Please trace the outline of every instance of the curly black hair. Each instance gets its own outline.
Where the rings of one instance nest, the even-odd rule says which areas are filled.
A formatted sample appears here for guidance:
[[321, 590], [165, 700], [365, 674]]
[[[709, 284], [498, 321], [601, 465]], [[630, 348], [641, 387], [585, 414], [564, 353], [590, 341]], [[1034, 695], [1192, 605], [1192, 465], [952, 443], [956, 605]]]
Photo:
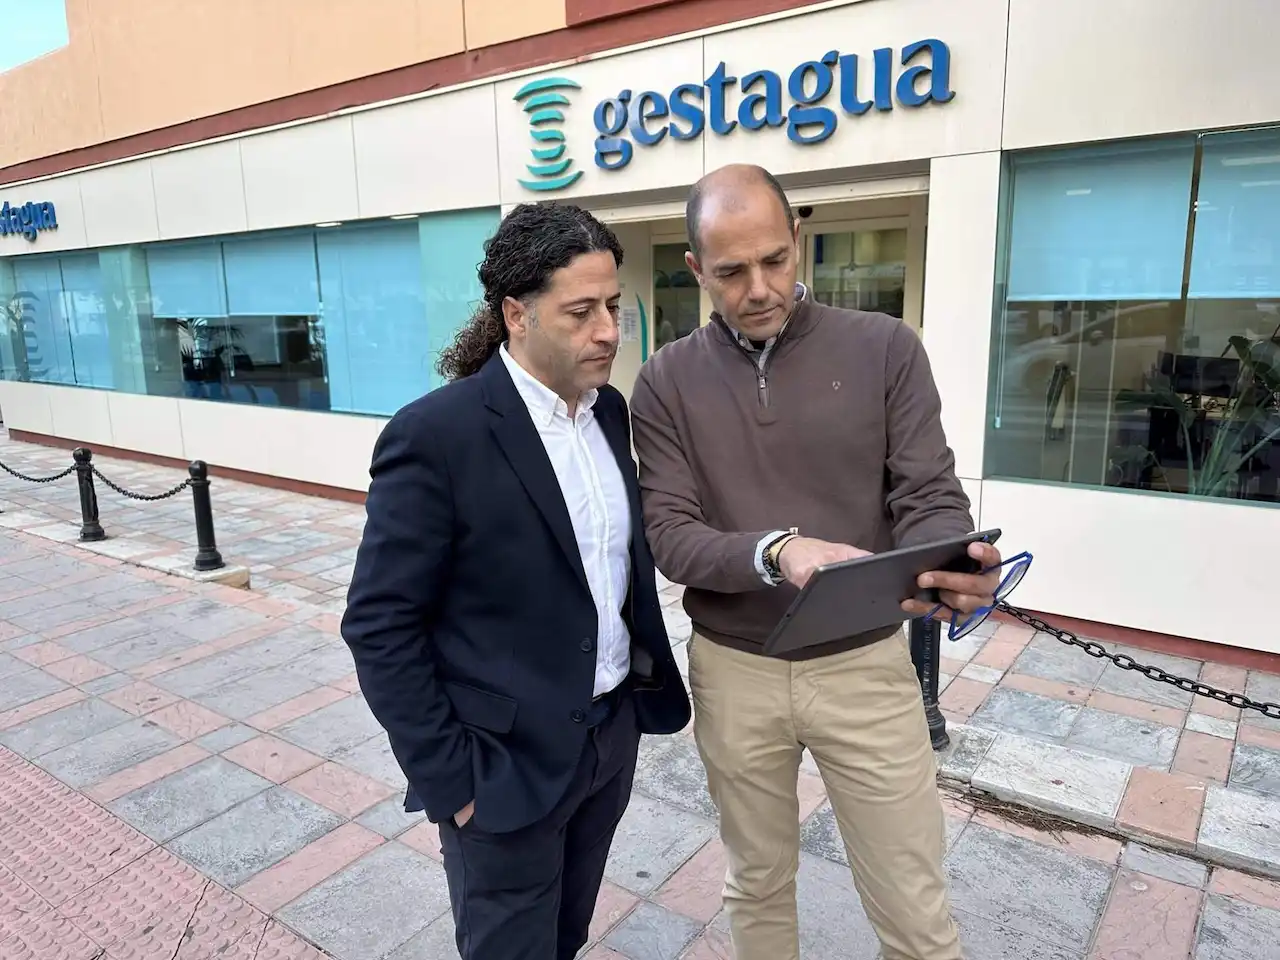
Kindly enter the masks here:
[[613, 231], [584, 209], [572, 204], [519, 204], [502, 220], [493, 236], [484, 243], [484, 259], [478, 266], [478, 276], [484, 290], [484, 302], [469, 321], [458, 331], [451, 345], [440, 352], [436, 370], [444, 377], [454, 381], [477, 373], [508, 337], [502, 305], [507, 297], [523, 300], [546, 290], [552, 275], [584, 254], [609, 251], [619, 267], [623, 261], [623, 250]]

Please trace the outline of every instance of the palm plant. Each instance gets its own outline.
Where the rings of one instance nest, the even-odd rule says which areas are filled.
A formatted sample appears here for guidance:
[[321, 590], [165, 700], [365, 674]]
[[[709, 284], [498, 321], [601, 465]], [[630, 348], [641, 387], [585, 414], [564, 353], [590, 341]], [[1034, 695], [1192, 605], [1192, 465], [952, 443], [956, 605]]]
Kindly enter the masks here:
[[[1116, 407], [1124, 409], [1161, 409], [1173, 412], [1177, 418], [1187, 456], [1187, 492], [1194, 495], [1221, 496], [1233, 491], [1241, 468], [1280, 436], [1280, 426], [1266, 428], [1280, 401], [1280, 349], [1274, 341], [1234, 336], [1229, 338], [1230, 347], [1240, 359], [1240, 374], [1225, 414], [1200, 462], [1196, 466], [1191, 431], [1199, 413], [1197, 407], [1174, 390], [1167, 379], [1159, 378], [1143, 390], [1120, 390], [1116, 397]], [[1258, 440], [1244, 447], [1255, 428], [1265, 431]]]

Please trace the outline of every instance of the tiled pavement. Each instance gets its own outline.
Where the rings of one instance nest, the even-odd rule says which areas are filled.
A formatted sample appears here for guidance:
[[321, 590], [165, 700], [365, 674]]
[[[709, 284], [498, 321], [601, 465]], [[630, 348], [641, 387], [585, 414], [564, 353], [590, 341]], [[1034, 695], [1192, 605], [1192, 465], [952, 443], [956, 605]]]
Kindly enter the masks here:
[[[263, 566], [252, 591], [194, 584], [10, 530], [0, 536], [0, 954], [5, 960], [254, 957], [316, 957], [307, 940], [342, 960], [433, 960], [454, 955], [433, 827], [398, 810], [402, 781], [384, 739], [360, 698], [333, 611], [341, 589], [287, 596], [299, 563], [336, 572], [354, 549], [359, 508], [219, 482], [219, 527], [238, 515], [251, 529], [220, 536], [229, 559]], [[991, 636], [948, 646], [944, 698], [957, 744], [943, 759], [943, 776], [1117, 832], [1265, 872], [1280, 872], [1280, 852], [1269, 834], [1280, 819], [1280, 726], [1229, 711], [1111, 669], [1045, 638], [1003, 624]], [[1266, 956], [1280, 935], [1280, 886], [1226, 869], [1213, 869], [1109, 836], [1057, 827], [1037, 833], [957, 797], [950, 802], [952, 898], [973, 960], [1065, 958]], [[597, 920], [592, 960], [726, 957], [727, 949], [718, 898], [723, 862], [695, 748], [688, 735], [647, 741], [631, 807], [615, 848]], [[875, 944], [852, 889], [821, 781], [808, 763], [801, 777], [803, 856], [799, 898], [806, 959], [873, 957]], [[1142, 654], [1141, 658], [1264, 698], [1278, 699], [1280, 678]], [[103, 463], [104, 473], [147, 492], [170, 486], [170, 470]], [[16, 481], [0, 479], [0, 517], [66, 508], [15, 499]], [[186, 514], [180, 510], [146, 534], [162, 550], [182, 540]], [[670, 586], [667, 621], [680, 654], [690, 627]], [[136, 519], [165, 505], [113, 503], [102, 491], [104, 526], [127, 508]], [[327, 539], [298, 549], [298, 529]], [[0, 460], [29, 471], [32, 462], [16, 462], [10, 445]], [[245, 554], [276, 543], [274, 556]]]
[[[268, 596], [306, 602], [328, 612], [341, 612], [365, 514], [361, 505], [298, 495], [217, 477], [215, 468], [211, 489], [218, 545], [227, 562], [249, 567], [254, 591]], [[119, 558], [137, 560], [179, 558], [189, 565], [195, 554], [196, 542], [191, 495], [185, 492], [158, 502], [128, 500], [96, 480], [101, 522], [110, 539], [101, 547]], [[47, 484], [24, 483], [0, 471], [0, 527], [27, 529], [55, 522], [65, 530], [79, 530], [81, 514], [75, 475]], [[186, 479], [187, 471], [95, 456], [94, 463], [105, 476], [123, 488], [146, 495], [159, 495]], [[72, 464], [71, 451], [12, 441], [0, 425], [0, 462], [31, 477], [49, 477], [62, 471]]]

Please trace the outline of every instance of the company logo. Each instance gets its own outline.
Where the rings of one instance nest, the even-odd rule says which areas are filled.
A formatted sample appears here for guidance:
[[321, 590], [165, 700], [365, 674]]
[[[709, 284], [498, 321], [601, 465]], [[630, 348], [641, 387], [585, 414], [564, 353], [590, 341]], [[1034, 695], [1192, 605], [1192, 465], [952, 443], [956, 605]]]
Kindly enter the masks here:
[[[594, 165], [604, 172], [623, 170], [643, 150], [668, 140], [694, 141], [708, 134], [718, 137], [777, 129], [799, 147], [818, 145], [832, 138], [841, 124], [872, 113], [887, 114], [898, 108], [916, 110], [929, 104], [946, 105], [957, 96], [951, 85], [951, 52], [947, 42], [929, 37], [896, 49], [889, 47], [874, 49], [869, 56], [832, 50], [795, 66], [788, 74], [762, 68], [734, 76], [723, 61], [703, 80], [678, 84], [668, 91], [626, 89], [596, 104], [592, 116]], [[584, 175], [568, 155], [563, 125], [570, 101], [564, 92], [581, 90], [579, 83], [563, 77], [547, 77], [524, 84], [513, 97], [528, 115], [535, 162], [525, 165], [533, 178], [518, 180], [525, 189], [542, 193], [566, 189]]]
[[582, 176], [583, 170], [571, 170], [573, 159], [566, 155], [565, 135], [560, 128], [566, 118], [562, 108], [572, 103], [563, 91], [580, 89], [580, 85], [569, 79], [558, 77], [549, 77], [528, 82], [517, 91], [513, 99], [523, 103], [523, 111], [528, 114], [531, 135], [534, 142], [531, 152], [535, 162], [525, 165], [534, 179], [518, 181], [526, 189], [538, 192], [552, 192], [567, 188]]
[[12, 206], [6, 201], [0, 208], [0, 237], [12, 235], [25, 237], [30, 243], [36, 240], [38, 232], [57, 229], [56, 211], [53, 202], [30, 202], [17, 206]]
[[[773, 70], [756, 70], [739, 77], [730, 74], [722, 61], [703, 82], [679, 84], [666, 94], [650, 90], [634, 94], [629, 88], [596, 106], [593, 117], [596, 133], [594, 164], [604, 170], [620, 170], [632, 161], [636, 148], [653, 147], [667, 138], [688, 141], [701, 137], [707, 128], [718, 136], [727, 136], [739, 128], [748, 131], [783, 128], [789, 140], [801, 146], [823, 143], [837, 131], [841, 114], [853, 119], [871, 111], [890, 112], [896, 105], [916, 109], [930, 102], [946, 105], [956, 97], [950, 85], [950, 51], [947, 44], [934, 38], [907, 44], [896, 57], [893, 48], [874, 49], [870, 71], [859, 71], [860, 56], [831, 50], [820, 58], [798, 64], [786, 79]], [[870, 99], [862, 95], [860, 73], [870, 73]], [[736, 111], [729, 108], [730, 92], [736, 88], [741, 98]], [[840, 111], [827, 103], [833, 92]]]

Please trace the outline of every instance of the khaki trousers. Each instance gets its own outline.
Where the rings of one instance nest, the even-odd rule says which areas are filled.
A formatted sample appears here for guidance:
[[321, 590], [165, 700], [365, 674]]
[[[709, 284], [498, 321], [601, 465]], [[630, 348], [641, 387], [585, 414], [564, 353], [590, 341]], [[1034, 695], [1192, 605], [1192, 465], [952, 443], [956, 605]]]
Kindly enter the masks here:
[[690, 644], [690, 681], [695, 707], [694, 732], [720, 819], [720, 832], [729, 860], [724, 893], [736, 960], [799, 960], [796, 888], [800, 841], [797, 781], [803, 748], [808, 747], [820, 771], [839, 826], [860, 900], [881, 942], [884, 960], [960, 960], [958, 931], [951, 916], [942, 865], [945, 848], [945, 826], [921, 693], [903, 634], [853, 651], [808, 661], [790, 662], [730, 649], [695, 634]]

